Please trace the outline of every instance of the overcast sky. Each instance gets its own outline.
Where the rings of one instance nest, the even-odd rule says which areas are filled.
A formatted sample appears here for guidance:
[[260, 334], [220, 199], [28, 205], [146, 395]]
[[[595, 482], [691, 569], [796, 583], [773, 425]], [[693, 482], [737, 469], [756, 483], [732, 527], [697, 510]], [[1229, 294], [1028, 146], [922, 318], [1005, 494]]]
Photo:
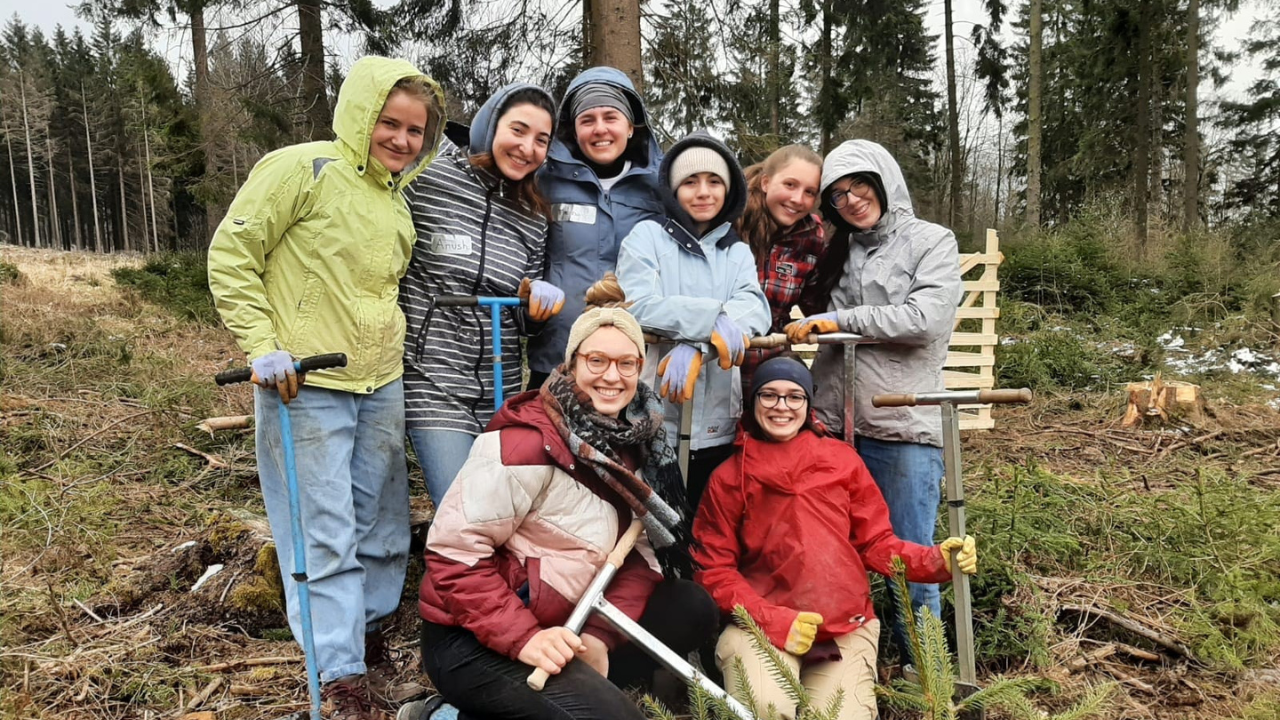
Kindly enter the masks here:
[[[0, 17], [7, 19], [17, 14], [28, 24], [38, 26], [49, 35], [58, 23], [68, 29], [78, 25], [87, 36], [90, 32], [89, 25], [75, 17], [72, 4], [62, 1], [0, 0]], [[1258, 0], [1246, 0], [1242, 10], [1219, 28], [1215, 34], [1218, 44], [1229, 50], [1238, 49], [1254, 20], [1262, 15], [1263, 10]], [[185, 32], [165, 32], [156, 34], [152, 41], [157, 50], [167, 56], [177, 65], [180, 74], [187, 73], [190, 54]], [[955, 0], [956, 35], [967, 39], [956, 41], [962, 50], [966, 47], [972, 22], [983, 22], [981, 0]], [[1233, 71], [1231, 83], [1223, 90], [1226, 96], [1239, 97], [1260, 72], [1254, 65], [1242, 66]], [[926, 22], [930, 32], [938, 35], [938, 57], [942, 55], [943, 0], [930, 0], [926, 16]], [[339, 53], [350, 62], [359, 48], [348, 39], [328, 37], [329, 51]], [[285, 13], [271, 21], [291, 26], [296, 22], [292, 14]], [[1206, 84], [1201, 87], [1205, 97], [1212, 96], [1212, 89]], [[386, 7], [394, 0], [374, 0], [377, 4]], [[209, 26], [216, 26], [217, 20], [210, 17]]]

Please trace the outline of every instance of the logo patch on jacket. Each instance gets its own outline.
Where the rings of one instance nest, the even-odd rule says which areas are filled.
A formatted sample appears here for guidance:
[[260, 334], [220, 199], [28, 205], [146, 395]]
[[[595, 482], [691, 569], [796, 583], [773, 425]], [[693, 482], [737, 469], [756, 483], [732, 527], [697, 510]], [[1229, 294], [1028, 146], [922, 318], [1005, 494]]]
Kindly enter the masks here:
[[777, 273], [781, 275], [792, 276], [796, 275], [796, 268], [794, 263], [790, 262], [780, 262], [776, 264]]
[[455, 256], [469, 256], [472, 252], [472, 241], [469, 235], [435, 233], [430, 235], [430, 251], [435, 254]]
[[552, 220], [556, 222], [569, 222], [594, 225], [596, 221], [597, 209], [595, 205], [561, 203], [552, 205]]

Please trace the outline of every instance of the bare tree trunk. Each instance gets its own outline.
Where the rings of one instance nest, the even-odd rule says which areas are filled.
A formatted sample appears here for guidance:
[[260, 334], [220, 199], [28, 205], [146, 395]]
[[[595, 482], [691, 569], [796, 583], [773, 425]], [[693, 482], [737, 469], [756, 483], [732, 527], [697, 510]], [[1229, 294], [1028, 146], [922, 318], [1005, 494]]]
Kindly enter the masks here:
[[593, 56], [594, 38], [592, 32], [592, 25], [593, 21], [592, 10], [592, 0], [582, 0], [583, 15], [582, 16], [581, 38], [582, 44], [582, 59], [584, 67], [590, 67]]
[[139, 195], [141, 210], [142, 243], [140, 248], [144, 253], [150, 250], [150, 244], [147, 237], [151, 234], [147, 210], [147, 196], [145, 190], [146, 182], [146, 178], [143, 165], [143, 160], [141, 156], [136, 156], [137, 165], [139, 176]]
[[104, 249], [97, 201], [96, 182], [93, 160], [93, 148], [88, 121], [87, 106], [84, 92], [83, 83], [81, 83], [82, 99], [82, 107], [85, 129], [90, 180], [90, 184], [94, 226], [95, 251], [101, 253]]
[[1150, 118], [1152, 66], [1150, 24], [1150, 0], [1142, 0], [1139, 5], [1138, 70], [1138, 103], [1135, 133], [1135, 165], [1133, 171], [1133, 191], [1135, 237], [1140, 252], [1145, 256], [1148, 227], [1149, 174], [1151, 146], [1151, 122]]
[[959, 131], [954, 49], [954, 33], [952, 15], [952, 0], [944, 0], [944, 23], [948, 110], [948, 126], [950, 154], [950, 171], [948, 217], [948, 226], [955, 229], [958, 218], [962, 181], [961, 153]]
[[1199, 161], [1198, 106], [1200, 27], [1199, 0], [1189, 0], [1187, 16], [1186, 94], [1185, 105], [1183, 207], [1183, 229], [1188, 232], [1198, 225]]
[[312, 140], [321, 140], [329, 137], [331, 120], [325, 86], [325, 58], [321, 6], [321, 0], [297, 0], [302, 68], [302, 88], [304, 101], [307, 105], [307, 116], [310, 126], [306, 137]]
[[1041, 102], [1043, 75], [1042, 48], [1043, 39], [1042, 0], [1029, 0], [1029, 46], [1028, 109], [1027, 172], [1026, 207], [1026, 223], [1033, 229], [1039, 229], [1041, 225], [1041, 145], [1043, 120]]
[[17, 187], [15, 166], [10, 133], [6, 131], [5, 136], [8, 153], [9, 165], [11, 181], [11, 187], [13, 194], [13, 209], [15, 224], [15, 244], [22, 245], [23, 239], [20, 204]]
[[[215, 171], [213, 159], [215, 145], [220, 138], [214, 138], [208, 128], [212, 125], [207, 114], [211, 111], [207, 39], [207, 32], [204, 14], [204, 0], [193, 0], [188, 10], [191, 23], [191, 32], [194, 63], [195, 85], [195, 101], [201, 126], [201, 135], [204, 148], [204, 176], [209, 179]], [[224, 209], [211, 202], [205, 206], [208, 235], [211, 237], [221, 219]]]
[[46, 125], [46, 151], [48, 160], [49, 180], [48, 193], [49, 197], [51, 224], [49, 238], [51, 245], [59, 249], [63, 249], [62, 237], [56, 199], [56, 178], [54, 170], [54, 157], [51, 139], [51, 129]]
[[1002, 182], [1004, 173], [1003, 164], [1003, 152], [1005, 145], [1003, 130], [1003, 118], [1001, 115], [998, 119], [997, 150], [997, 172], [994, 203], [993, 214], [993, 226], [998, 229], [1000, 227], [1001, 215], [1001, 196]]
[[156, 217], [156, 207], [154, 189], [152, 165], [149, 144], [149, 135], [144, 121], [144, 147], [146, 159], [146, 173], [147, 193], [150, 199], [151, 213], [151, 224], [153, 247], [154, 251], [158, 253], [160, 249], [158, 237], [158, 229]]
[[780, 72], [780, 23], [779, 10], [780, 0], [769, 0], [769, 38], [768, 78], [770, 111], [770, 131], [774, 139], [774, 144], [780, 144], [780, 87], [781, 83]]
[[820, 120], [820, 152], [824, 157], [831, 151], [832, 135], [831, 102], [834, 96], [832, 69], [832, 15], [831, 0], [825, 0], [822, 9], [822, 26], [819, 44], [819, 61], [821, 81]]
[[126, 183], [124, 171], [124, 152], [118, 154], [117, 172], [120, 191], [121, 215], [120, 227], [121, 235], [121, 246], [123, 250], [127, 252], [132, 250], [128, 225], [128, 215], [127, 206]]
[[73, 225], [74, 247], [77, 250], [83, 250], [83, 238], [80, 218], [78, 208], [77, 190], [75, 178], [74, 156], [68, 143], [68, 156], [69, 178], [71, 193], [71, 199], [73, 215]]
[[33, 234], [34, 240], [33, 247], [40, 247], [41, 243], [36, 187], [34, 172], [34, 163], [31, 145], [31, 138], [25, 94], [25, 75], [20, 72], [19, 74], [22, 114], [27, 157], [28, 163], [29, 185], [31, 198]]
[[611, 66], [623, 71], [631, 80], [638, 92], [643, 93], [644, 82], [640, 33], [640, 0], [592, 0], [586, 9], [590, 14], [591, 54], [589, 64]]

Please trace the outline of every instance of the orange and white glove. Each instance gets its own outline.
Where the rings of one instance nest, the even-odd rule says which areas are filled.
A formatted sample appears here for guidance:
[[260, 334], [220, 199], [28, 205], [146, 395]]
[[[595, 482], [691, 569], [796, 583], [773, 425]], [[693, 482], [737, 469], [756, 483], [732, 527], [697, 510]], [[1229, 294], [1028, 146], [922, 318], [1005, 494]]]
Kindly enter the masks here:
[[784, 650], [793, 655], [803, 655], [811, 649], [819, 627], [823, 621], [823, 617], [819, 613], [800, 611], [790, 627], [785, 643]]
[[529, 300], [528, 311], [530, 318], [537, 322], [543, 322], [560, 312], [564, 304], [565, 296], [563, 290], [551, 284], [541, 280], [533, 280], [523, 278], [518, 290], [518, 298]]
[[719, 366], [723, 371], [735, 366], [740, 366], [744, 360], [749, 338], [729, 316], [722, 312], [716, 319], [710, 339], [711, 344], [717, 350]]
[[947, 571], [952, 572], [952, 559], [951, 554], [953, 550], [958, 550], [955, 559], [962, 573], [973, 576], [977, 571], [977, 558], [976, 541], [972, 536], [966, 535], [963, 539], [956, 537], [950, 537], [946, 539], [938, 546], [942, 554], [943, 561]]
[[834, 333], [840, 331], [836, 311], [832, 311], [811, 316], [792, 322], [785, 326], [784, 330], [791, 344], [799, 344], [808, 343], [810, 334]]
[[692, 346], [685, 344], [679, 344], [674, 348], [660, 361], [657, 370], [660, 379], [659, 394], [670, 401], [677, 404], [692, 400], [701, 368], [702, 360], [702, 353]]

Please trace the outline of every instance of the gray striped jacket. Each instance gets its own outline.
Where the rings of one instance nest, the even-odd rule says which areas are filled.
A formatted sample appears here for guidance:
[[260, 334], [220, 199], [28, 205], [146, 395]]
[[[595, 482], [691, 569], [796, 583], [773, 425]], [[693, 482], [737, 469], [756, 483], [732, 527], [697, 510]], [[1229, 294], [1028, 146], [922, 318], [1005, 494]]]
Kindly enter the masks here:
[[[406, 427], [416, 429], [455, 430], [478, 436], [493, 415], [494, 380], [491, 362], [489, 309], [434, 306], [433, 298], [440, 295], [516, 296], [522, 277], [543, 278], [547, 221], [515, 200], [507, 183], [494, 173], [472, 167], [468, 160], [466, 127], [450, 125], [436, 160], [406, 190], [417, 236], [409, 268], [400, 285], [400, 303], [406, 317], [405, 362]], [[518, 392], [521, 379], [520, 337], [529, 321], [523, 310], [509, 308], [502, 311], [503, 392], [508, 397]]]

